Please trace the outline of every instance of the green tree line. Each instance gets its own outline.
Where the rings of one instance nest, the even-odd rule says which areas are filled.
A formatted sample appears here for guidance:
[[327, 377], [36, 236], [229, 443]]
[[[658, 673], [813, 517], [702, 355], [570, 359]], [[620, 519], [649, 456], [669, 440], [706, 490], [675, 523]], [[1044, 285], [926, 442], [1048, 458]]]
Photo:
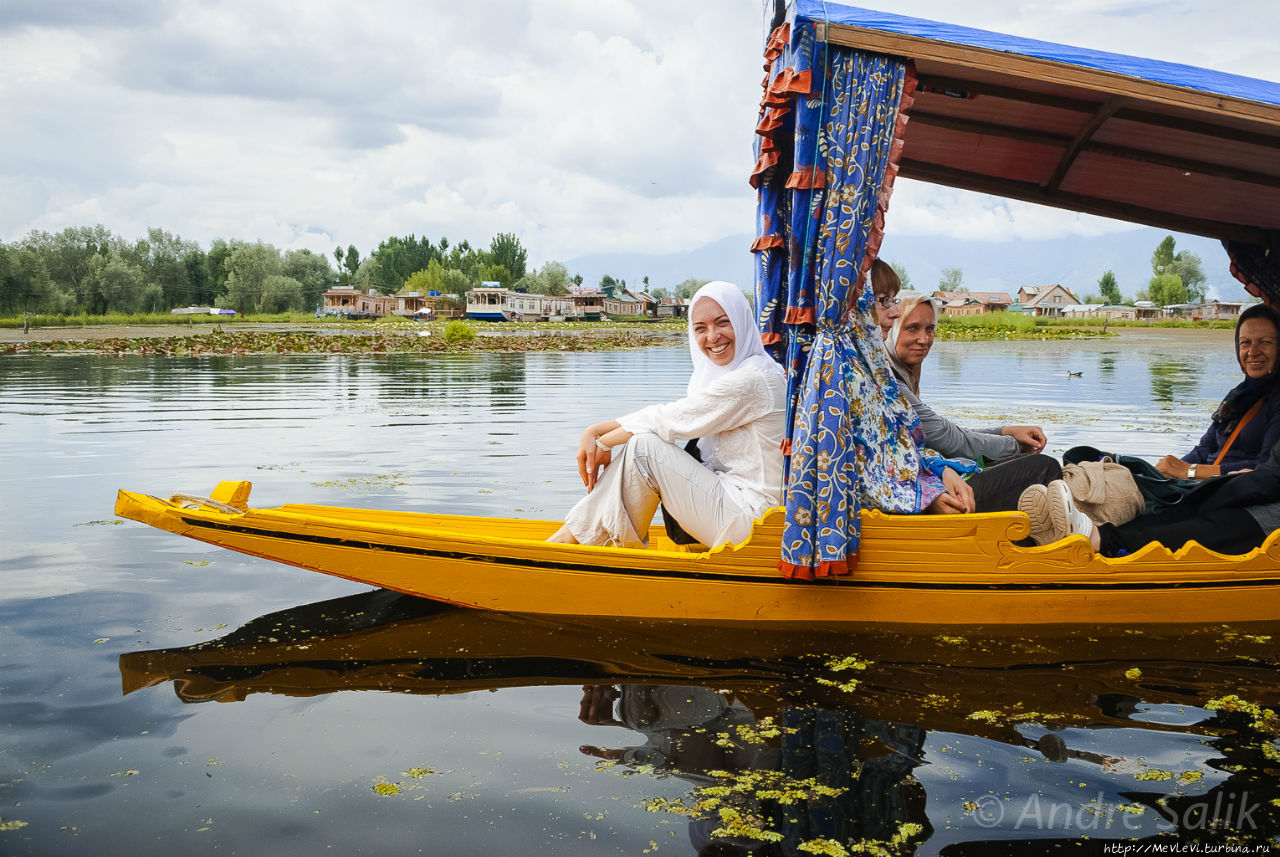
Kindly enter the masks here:
[[496, 281], [521, 291], [563, 294], [582, 277], [570, 277], [562, 264], [550, 261], [538, 271], [527, 270], [527, 252], [514, 234], [498, 233], [485, 250], [473, 247], [466, 239], [455, 245], [443, 236], [438, 243], [412, 235], [389, 237], [363, 259], [355, 245], [334, 248], [332, 266], [328, 257], [306, 249], [282, 250], [267, 242], [215, 239], [206, 251], [197, 243], [160, 229], [150, 229], [145, 237], [132, 242], [99, 225], [68, 228], [56, 233], [36, 231], [13, 243], [0, 243], [0, 316], [32, 314], [88, 314], [162, 312], [187, 305], [224, 307], [241, 313], [305, 311], [320, 305], [322, 292], [340, 284], [387, 294], [417, 290], [459, 294], [483, 281]]
[[[1169, 234], [1157, 246], [1151, 258], [1152, 274], [1146, 287], [1136, 291], [1135, 300], [1149, 300], [1158, 306], [1191, 303], [1200, 303], [1205, 300], [1207, 277], [1203, 272], [1201, 259], [1187, 250], [1177, 251], [1175, 238]], [[1099, 295], [1085, 297], [1085, 303], [1100, 303], [1114, 305], [1129, 303], [1123, 296], [1113, 271], [1107, 270], [1098, 281]]]

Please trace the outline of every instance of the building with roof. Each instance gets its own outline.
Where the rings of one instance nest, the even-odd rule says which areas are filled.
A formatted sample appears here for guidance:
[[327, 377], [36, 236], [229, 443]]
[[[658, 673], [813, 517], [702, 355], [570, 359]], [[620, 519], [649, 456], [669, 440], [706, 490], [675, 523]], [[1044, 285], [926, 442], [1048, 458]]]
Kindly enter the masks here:
[[1067, 307], [1081, 306], [1081, 302], [1070, 290], [1058, 284], [1025, 286], [1019, 288], [1018, 299], [1023, 311], [1039, 317], [1063, 317]]
[[375, 290], [365, 293], [351, 286], [337, 286], [324, 292], [322, 296], [324, 303], [323, 310], [330, 314], [347, 314], [364, 313], [379, 317], [393, 314], [397, 308], [397, 297], [392, 295], [381, 295]]
[[971, 292], [934, 291], [931, 297], [940, 305], [942, 314], [955, 316], [974, 315], [1008, 311], [1014, 303], [1009, 294], [1004, 292]]

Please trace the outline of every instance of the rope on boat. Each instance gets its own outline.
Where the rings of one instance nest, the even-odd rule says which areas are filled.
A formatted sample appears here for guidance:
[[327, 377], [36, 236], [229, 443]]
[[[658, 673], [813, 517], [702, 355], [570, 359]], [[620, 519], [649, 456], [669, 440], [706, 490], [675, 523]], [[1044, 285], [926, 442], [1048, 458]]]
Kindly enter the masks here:
[[243, 515], [245, 510], [205, 497], [187, 494], [173, 494], [170, 498], [170, 503], [179, 504], [186, 508], [193, 508], [206, 507], [226, 514]]

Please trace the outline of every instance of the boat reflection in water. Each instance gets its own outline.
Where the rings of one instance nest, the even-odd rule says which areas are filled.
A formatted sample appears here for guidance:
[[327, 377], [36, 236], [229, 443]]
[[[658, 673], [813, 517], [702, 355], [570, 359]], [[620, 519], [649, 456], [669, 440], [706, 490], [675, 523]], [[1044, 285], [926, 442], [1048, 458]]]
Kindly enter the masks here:
[[689, 784], [682, 798], [653, 797], [645, 808], [680, 815], [699, 854], [847, 853], [854, 845], [897, 853], [1006, 854], [1020, 843], [1041, 850], [1055, 842], [1124, 841], [1272, 844], [1280, 832], [1280, 721], [1272, 712], [1279, 696], [1280, 626], [1121, 633], [1036, 627], [1032, 638], [1009, 629], [861, 634], [846, 625], [821, 631], [547, 619], [451, 608], [384, 590], [270, 613], [217, 640], [189, 647], [126, 653], [119, 662], [126, 694], [169, 681], [184, 702], [237, 701], [259, 692], [307, 697], [349, 689], [444, 695], [516, 687], [563, 685], [580, 698], [579, 719], [586, 724], [628, 728], [636, 737], [622, 746], [582, 746], [602, 766]]

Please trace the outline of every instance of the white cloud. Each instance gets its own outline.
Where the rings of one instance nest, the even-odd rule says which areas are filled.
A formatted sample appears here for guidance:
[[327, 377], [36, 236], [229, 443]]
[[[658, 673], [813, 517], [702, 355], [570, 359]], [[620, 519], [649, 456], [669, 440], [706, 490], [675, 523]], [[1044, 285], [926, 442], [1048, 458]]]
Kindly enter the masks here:
[[[335, 244], [356, 244], [365, 254], [386, 236], [410, 233], [483, 243], [500, 230], [520, 234], [534, 263], [596, 252], [674, 252], [752, 230], [754, 195], [747, 184], [761, 73], [761, 5], [737, 0], [684, 3], [677, 0], [494, 0], [458, 5], [394, 0], [370, 4], [254, 2], [33, 2], [9, 2], [0, 31], [0, 194], [0, 240], [15, 240], [30, 230], [102, 223], [127, 238], [156, 225], [206, 245], [216, 237], [259, 239], [328, 253]], [[1280, 80], [1273, 6], [1266, 0], [1226, 5], [1078, 0], [1070, 4], [987, 0], [960, 8], [948, 0], [864, 3], [888, 11]], [[890, 228], [907, 233], [1013, 240], [1129, 229], [1125, 224], [903, 181], [891, 207]]]

